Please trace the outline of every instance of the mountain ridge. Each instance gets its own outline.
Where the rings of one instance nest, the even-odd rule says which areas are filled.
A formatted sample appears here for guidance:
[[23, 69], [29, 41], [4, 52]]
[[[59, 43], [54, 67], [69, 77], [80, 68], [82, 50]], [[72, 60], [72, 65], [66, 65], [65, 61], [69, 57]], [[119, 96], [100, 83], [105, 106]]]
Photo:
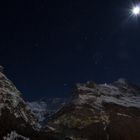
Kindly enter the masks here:
[[[5, 76], [0, 69], [0, 131], [0, 139], [8, 140], [9, 136], [13, 140], [22, 140], [26, 139], [37, 140], [98, 140], [140, 140], [140, 86], [132, 83], [124, 79], [120, 79], [112, 83], [97, 84], [92, 81], [85, 83], [77, 84], [72, 91], [71, 97], [67, 99], [48, 99], [47, 103], [42, 101], [40, 102], [32, 102], [34, 103], [25, 102], [20, 93], [11, 81]], [[43, 123], [44, 124], [40, 123], [42, 118], [38, 118], [42, 115], [44, 117]], [[50, 114], [48, 113], [50, 110]]]
[[[112, 84], [97, 84], [94, 82], [88, 82], [84, 84], [77, 84], [74, 90], [73, 97], [70, 103], [51, 118], [48, 124], [53, 127], [54, 135], [62, 140], [66, 139], [75, 140], [93, 140], [91, 139], [100, 140], [122, 140], [120, 139], [127, 140], [133, 140], [133, 139], [137, 140], [140, 138], [140, 134], [138, 133], [140, 129], [139, 125], [140, 123], [140, 96], [139, 85], [138, 87], [123, 80], [119, 80]], [[120, 131], [122, 126], [123, 130], [129, 134], [125, 135]]]

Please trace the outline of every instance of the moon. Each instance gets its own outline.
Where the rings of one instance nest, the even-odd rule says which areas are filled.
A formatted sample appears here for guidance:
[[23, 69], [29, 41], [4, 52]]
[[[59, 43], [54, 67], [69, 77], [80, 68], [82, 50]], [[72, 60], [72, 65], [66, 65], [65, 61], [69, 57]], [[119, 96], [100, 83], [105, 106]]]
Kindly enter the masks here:
[[140, 15], [140, 6], [134, 6], [132, 9], [132, 14], [136, 16]]

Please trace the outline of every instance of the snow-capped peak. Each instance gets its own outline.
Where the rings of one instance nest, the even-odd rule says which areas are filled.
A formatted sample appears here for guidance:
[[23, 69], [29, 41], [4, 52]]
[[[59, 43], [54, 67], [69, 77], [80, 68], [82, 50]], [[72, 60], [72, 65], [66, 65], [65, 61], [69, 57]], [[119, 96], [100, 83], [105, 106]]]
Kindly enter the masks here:
[[79, 93], [77, 98], [74, 98], [73, 102], [76, 104], [82, 104], [87, 102], [92, 99], [93, 103], [93, 106], [96, 107], [100, 108], [103, 107], [103, 103], [110, 103], [115, 104], [126, 107], [131, 107], [140, 108], [140, 94], [135, 86], [134, 87], [127, 84], [126, 80], [122, 79], [120, 79], [116, 82], [119, 83], [119, 87], [118, 84], [100, 84], [98, 85], [93, 82], [90, 84], [91, 83], [85, 84], [79, 84], [77, 85], [77, 89], [76, 94]]

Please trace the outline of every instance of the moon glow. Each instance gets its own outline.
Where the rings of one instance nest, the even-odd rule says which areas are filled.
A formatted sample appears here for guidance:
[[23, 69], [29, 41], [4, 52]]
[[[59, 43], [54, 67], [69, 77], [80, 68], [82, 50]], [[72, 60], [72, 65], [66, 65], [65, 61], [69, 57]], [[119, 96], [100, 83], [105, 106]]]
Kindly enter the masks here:
[[133, 16], [134, 14], [135, 16], [140, 15], [140, 6], [136, 6], [134, 7], [133, 7], [132, 12]]

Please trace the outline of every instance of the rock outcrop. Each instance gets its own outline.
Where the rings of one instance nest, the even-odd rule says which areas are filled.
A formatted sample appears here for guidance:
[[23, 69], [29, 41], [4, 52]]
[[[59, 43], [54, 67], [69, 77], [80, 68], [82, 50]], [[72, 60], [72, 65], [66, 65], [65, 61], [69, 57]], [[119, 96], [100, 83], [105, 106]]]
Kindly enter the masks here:
[[[64, 139], [71, 140], [140, 140], [140, 87], [132, 84], [123, 79], [120, 79], [112, 84], [100, 84], [98, 85], [93, 82], [89, 82], [85, 84], [78, 84], [74, 90], [73, 96], [71, 102], [68, 104], [56, 114], [51, 118], [48, 124], [51, 129], [52, 136], [60, 140], [66, 140]], [[44, 129], [47, 131], [48, 125]]]
[[28, 108], [25, 101], [22, 99], [20, 91], [18, 90], [17, 89], [11, 81], [1, 72], [0, 73], [0, 139], [2, 140], [2, 137], [5, 136], [12, 131], [16, 131], [17, 133], [25, 135], [30, 136], [36, 131], [38, 131], [38, 125], [37, 120]]

